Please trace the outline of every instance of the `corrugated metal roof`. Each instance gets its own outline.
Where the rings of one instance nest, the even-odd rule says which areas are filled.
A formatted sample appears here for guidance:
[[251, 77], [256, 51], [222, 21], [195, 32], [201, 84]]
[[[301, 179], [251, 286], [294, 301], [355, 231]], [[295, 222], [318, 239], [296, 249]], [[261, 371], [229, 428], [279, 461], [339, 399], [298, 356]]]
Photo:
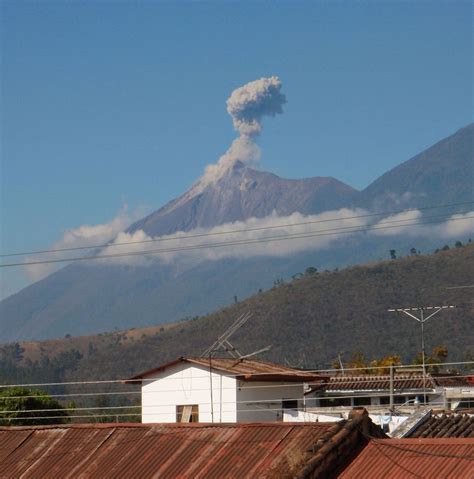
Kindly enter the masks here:
[[222, 478], [226, 477], [247, 478], [267, 477], [270, 473], [297, 460], [334, 426], [334, 424], [308, 423], [269, 423], [265, 424], [207, 424], [103, 425], [97, 424], [85, 425], [0, 428], [0, 478], [39, 478], [44, 477], [81, 478], [98, 477], [103, 478], [145, 478], [152, 477], [175, 478]]
[[[361, 375], [359, 376], [332, 376], [323, 388], [327, 391], [345, 391], [378, 390], [390, 390], [390, 377], [387, 375], [378, 376], [374, 375]], [[420, 374], [397, 374], [394, 378], [394, 388], [397, 390], [407, 390], [428, 388], [429, 389], [434, 389], [435, 385], [430, 375], [425, 378]]]
[[464, 414], [446, 414], [432, 415], [429, 419], [425, 421], [411, 433], [408, 437], [415, 438], [440, 438], [459, 437], [474, 438], [474, 415]]
[[[322, 378], [321, 375], [303, 371], [262, 361], [243, 359], [212, 358], [211, 364], [212, 369], [236, 376], [242, 380], [267, 381], [271, 380], [294, 381], [312, 381]], [[209, 368], [210, 364], [209, 359], [203, 358], [185, 358], [183, 357], [163, 365], [141, 373], [131, 378], [127, 381], [139, 380], [156, 373], [161, 372], [180, 363], [187, 363]]]
[[361, 452], [338, 477], [343, 478], [380, 479], [435, 478], [450, 479], [472, 479], [474, 475], [474, 439], [383, 439], [371, 440]]

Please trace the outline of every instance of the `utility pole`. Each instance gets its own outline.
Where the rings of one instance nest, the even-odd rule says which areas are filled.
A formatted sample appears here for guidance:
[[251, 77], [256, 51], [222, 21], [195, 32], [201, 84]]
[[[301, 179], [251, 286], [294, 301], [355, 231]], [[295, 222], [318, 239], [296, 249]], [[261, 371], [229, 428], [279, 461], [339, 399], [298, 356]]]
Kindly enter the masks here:
[[393, 361], [390, 365], [390, 401], [389, 408], [391, 413], [395, 412], [394, 411], [394, 368]]
[[[421, 341], [422, 361], [423, 381], [424, 401], [424, 405], [426, 405], [426, 376], [425, 353], [424, 328], [424, 323], [441, 311], [447, 309], [452, 309], [457, 306], [451, 305], [447, 305], [445, 306], [428, 306], [422, 307], [408, 308], [388, 309], [387, 312], [399, 312], [404, 314], [414, 319], [420, 323], [421, 329]], [[416, 316], [414, 312], [420, 311], [420, 317]], [[424, 316], [426, 311], [428, 311], [428, 316]]]

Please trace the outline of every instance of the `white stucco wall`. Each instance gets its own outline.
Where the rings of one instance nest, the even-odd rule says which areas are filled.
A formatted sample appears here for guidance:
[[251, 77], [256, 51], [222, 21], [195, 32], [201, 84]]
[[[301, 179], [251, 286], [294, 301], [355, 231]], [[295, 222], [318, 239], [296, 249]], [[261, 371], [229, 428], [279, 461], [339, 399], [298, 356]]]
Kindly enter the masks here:
[[303, 385], [299, 383], [295, 385], [294, 383], [283, 383], [257, 382], [251, 381], [247, 382], [237, 381], [237, 422], [244, 422], [277, 421], [283, 419], [282, 400], [298, 399], [298, 408], [302, 408], [303, 398]]
[[199, 366], [183, 363], [179, 363], [163, 372], [144, 378], [142, 385], [142, 423], [176, 422], [176, 405], [199, 405], [199, 422], [236, 422], [237, 418], [236, 411], [236, 382], [234, 378], [222, 375], [214, 371], [212, 375], [213, 409], [211, 414], [211, 379], [209, 370]]

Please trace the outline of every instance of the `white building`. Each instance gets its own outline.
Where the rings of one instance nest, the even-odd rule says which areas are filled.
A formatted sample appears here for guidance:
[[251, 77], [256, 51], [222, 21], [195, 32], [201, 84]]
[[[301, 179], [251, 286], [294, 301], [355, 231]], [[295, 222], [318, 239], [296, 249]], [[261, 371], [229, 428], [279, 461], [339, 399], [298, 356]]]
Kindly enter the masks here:
[[244, 359], [222, 359], [186, 358], [182, 357], [176, 360], [133, 377], [128, 382], [140, 381], [142, 388], [142, 423], [194, 422], [224, 422], [228, 423], [243, 422], [255, 422], [283, 420], [283, 409], [295, 409], [304, 407], [304, 385], [321, 379], [319, 375], [260, 361]]

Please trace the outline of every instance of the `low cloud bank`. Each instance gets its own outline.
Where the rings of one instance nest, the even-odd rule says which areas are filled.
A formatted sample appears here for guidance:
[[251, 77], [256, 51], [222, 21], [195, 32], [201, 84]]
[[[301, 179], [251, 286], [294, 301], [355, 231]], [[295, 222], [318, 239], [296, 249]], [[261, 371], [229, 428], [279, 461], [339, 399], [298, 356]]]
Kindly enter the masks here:
[[[132, 222], [137, 220], [142, 216], [143, 212], [137, 210], [131, 214], [125, 205], [118, 213], [115, 217], [106, 223], [94, 225], [84, 225], [71, 229], [65, 231], [60, 239], [53, 244], [49, 249], [54, 250], [68, 248], [80, 248], [104, 244], [113, 239], [122, 231], [126, 229]], [[42, 279], [63, 266], [60, 262], [51, 264], [45, 264], [25, 265], [24, 267], [28, 278], [34, 282]], [[24, 259], [25, 262], [41, 261], [47, 259], [59, 259], [82, 256], [81, 251], [63, 251], [60, 252], [29, 256]]]
[[[439, 224], [422, 224], [423, 220], [422, 213], [418, 210], [407, 211], [378, 220], [367, 211], [362, 209], [341, 209], [336, 211], [329, 211], [316, 215], [304, 215], [297, 213], [284, 217], [274, 214], [261, 219], [253, 218], [248, 220], [225, 224], [211, 228], [200, 228], [187, 232], [180, 232], [170, 236], [150, 237], [140, 229], [132, 234], [120, 233], [112, 243], [101, 251], [99, 255], [132, 254], [128, 256], [110, 258], [104, 261], [116, 264], [147, 265], [150, 261], [159, 260], [166, 263], [176, 261], [193, 263], [218, 260], [224, 258], [239, 258], [244, 259], [261, 256], [285, 257], [299, 252], [329, 248], [342, 239], [361, 234], [373, 237], [405, 235], [412, 237], [422, 237], [433, 236], [442, 239], [459, 239], [474, 232], [474, 212], [453, 215]], [[131, 243], [125, 245], [119, 243]]]
[[[307, 251], [327, 249], [356, 235], [371, 237], [405, 236], [410, 237], [436, 237], [441, 241], [463, 239], [474, 234], [474, 211], [452, 215], [446, 219], [438, 218], [436, 224], [422, 223], [431, 220], [423, 216], [420, 210], [411, 210], [380, 219], [364, 209], [344, 209], [313, 215], [303, 215], [297, 212], [287, 216], [270, 215], [264, 218], [255, 218], [221, 225], [211, 228], [200, 228], [167, 236], [150, 237], [142, 229], [131, 233], [123, 232], [140, 215], [128, 213], [126, 208], [110, 221], [99, 225], [85, 225], [66, 231], [61, 239], [54, 244], [51, 249], [93, 246], [110, 243], [96, 253], [100, 256], [113, 256], [99, 260], [83, 261], [89, 265], [125, 265], [143, 267], [159, 262], [167, 264], [173, 262], [185, 268], [207, 261], [216, 261], [224, 258], [283, 257]], [[34, 282], [43, 278], [64, 264], [52, 264], [24, 265], [29, 277]], [[86, 255], [81, 251], [65, 251], [47, 254], [48, 259], [64, 259]], [[46, 259], [44, 254], [33, 258], [29, 256], [24, 262]]]

